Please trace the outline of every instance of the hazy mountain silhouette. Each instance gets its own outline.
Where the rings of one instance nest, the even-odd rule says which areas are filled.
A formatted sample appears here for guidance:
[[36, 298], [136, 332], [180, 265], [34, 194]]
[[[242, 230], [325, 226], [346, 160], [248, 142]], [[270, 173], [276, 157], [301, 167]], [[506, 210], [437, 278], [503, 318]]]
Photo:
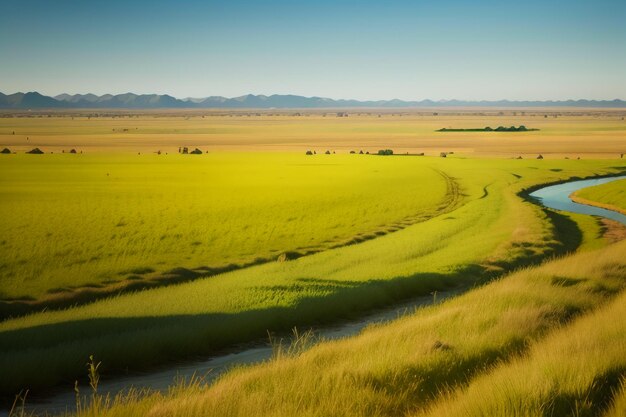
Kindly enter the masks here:
[[61, 94], [54, 97], [45, 96], [35, 92], [19, 93], [7, 95], [0, 93], [0, 108], [11, 109], [79, 108], [124, 109], [187, 108], [375, 108], [402, 108], [415, 107], [419, 108], [438, 107], [591, 107], [600, 108], [617, 107], [626, 108], [626, 101], [617, 99], [600, 101], [594, 100], [538, 101], [516, 101], [502, 100], [498, 101], [428, 100], [417, 101], [389, 100], [369, 101], [347, 100], [337, 100], [320, 97], [308, 97], [293, 95], [247, 95], [231, 98], [216, 96], [201, 98], [177, 99], [169, 95], [146, 94], [140, 95], [129, 93], [114, 95], [108, 94], [100, 96], [92, 94]]
[[51, 97], [45, 96], [35, 92], [22, 93], [18, 93], [7, 95], [0, 93], [0, 108], [15, 108], [19, 109], [40, 108], [49, 108], [64, 107], [63, 103]]

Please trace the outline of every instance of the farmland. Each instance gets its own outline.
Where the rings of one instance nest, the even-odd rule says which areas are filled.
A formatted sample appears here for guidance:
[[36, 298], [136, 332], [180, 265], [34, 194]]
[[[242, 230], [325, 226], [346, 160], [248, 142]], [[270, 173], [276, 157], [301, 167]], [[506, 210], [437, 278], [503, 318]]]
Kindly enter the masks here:
[[[121, 400], [110, 410], [90, 410], [115, 415], [248, 415], [255, 410], [272, 410], [273, 415], [448, 415], [478, 402], [494, 411], [510, 400], [505, 414], [513, 415], [545, 402], [539, 390], [519, 409], [512, 399], [532, 389], [523, 382], [537, 377], [537, 387], [549, 387], [578, 361], [594, 356], [594, 346], [624, 331], [605, 317], [620, 314], [624, 243], [609, 238], [608, 225], [599, 219], [543, 209], [526, 198], [529, 189], [570, 179], [624, 173], [626, 161], [620, 158], [626, 126], [619, 111], [560, 113], [548, 116], [542, 112], [479, 115], [474, 113], [422, 114], [363, 113], [340, 118], [315, 112], [296, 115], [257, 113], [118, 114], [95, 117], [80, 113], [54, 113], [49, 117], [0, 117], [0, 145], [19, 153], [0, 156], [0, 233], [0, 293], [5, 314], [18, 316], [0, 321], [0, 393], [7, 398], [27, 386], [36, 394], [84, 378], [84, 362], [90, 354], [102, 361], [102, 374], [111, 378], [123, 372], [144, 370], [265, 338], [268, 333], [335, 322], [412, 297], [450, 290], [471, 291], [346, 340], [320, 343], [306, 352], [228, 373], [213, 385], [194, 384], [168, 393]], [[614, 345], [604, 360], [589, 365], [587, 378], [562, 387], [564, 395], [582, 392], [596, 376], [621, 370], [620, 345]], [[487, 134], [436, 129], [525, 124], [539, 131]], [[617, 206], [623, 203], [609, 199], [625, 186], [619, 181], [581, 192], [588, 199]], [[500, 397], [485, 393], [485, 385], [512, 380]], [[557, 360], [546, 352], [571, 349], [573, 357]], [[533, 375], [535, 365], [554, 367], [554, 375]], [[178, 146], [203, 149], [202, 155], [180, 155]], [[43, 155], [27, 155], [22, 152], [36, 146], [47, 152]], [[379, 149], [394, 149], [394, 156], [373, 155]], [[71, 147], [84, 153], [69, 154]]]

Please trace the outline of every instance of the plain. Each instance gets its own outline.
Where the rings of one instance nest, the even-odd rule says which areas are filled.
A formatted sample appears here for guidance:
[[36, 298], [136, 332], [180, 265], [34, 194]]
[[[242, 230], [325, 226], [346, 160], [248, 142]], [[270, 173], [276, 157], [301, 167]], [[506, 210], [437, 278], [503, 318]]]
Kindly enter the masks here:
[[[262, 340], [268, 333], [334, 322], [414, 296], [481, 286], [468, 294], [345, 341], [321, 344], [310, 352], [235, 371], [208, 388], [199, 383], [175, 389], [170, 396], [119, 399], [111, 414], [193, 415], [213, 411], [239, 416], [262, 408], [269, 415], [313, 414], [391, 415], [430, 412], [454, 404], [464, 390], [514, 360], [536, 363], [548, 336], [571, 343], [571, 320], [599, 310], [623, 288], [622, 243], [610, 244], [624, 228], [598, 219], [543, 209], [527, 198], [527, 192], [537, 186], [576, 178], [624, 173], [626, 166], [619, 152], [626, 126], [617, 113], [543, 114], [364, 114], [338, 118], [333, 114], [235, 114], [141, 115], [18, 117], [0, 119], [0, 142], [20, 154], [0, 155], [0, 213], [7, 221], [2, 223], [0, 291], [6, 311], [23, 314], [16, 306], [30, 305], [37, 312], [0, 321], [0, 392], [8, 397], [27, 387], [34, 394], [83, 378], [85, 358], [95, 354], [104, 377], [147, 369], [197, 355], [207, 355], [238, 343]], [[531, 133], [434, 132], [435, 128], [514, 125], [541, 129]], [[177, 146], [202, 147], [203, 155], [179, 155]], [[393, 148], [397, 155], [386, 157], [358, 152]], [[41, 146], [46, 155], [23, 155], [30, 146]], [[311, 389], [295, 392], [296, 379], [305, 381]], [[87, 413], [105, 413], [95, 401]], [[74, 297], [86, 291], [94, 296], [88, 299]], [[601, 363], [588, 372], [604, 373]]]

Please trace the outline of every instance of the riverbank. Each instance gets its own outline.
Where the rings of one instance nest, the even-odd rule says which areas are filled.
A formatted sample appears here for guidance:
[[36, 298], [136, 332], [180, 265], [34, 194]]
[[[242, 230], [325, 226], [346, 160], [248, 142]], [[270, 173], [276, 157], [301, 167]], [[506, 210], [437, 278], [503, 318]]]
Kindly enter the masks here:
[[528, 196], [537, 200], [545, 206], [556, 210], [589, 215], [603, 217], [617, 221], [626, 225], [626, 215], [622, 214], [619, 210], [612, 210], [595, 205], [578, 203], [570, 197], [580, 190], [586, 190], [598, 186], [605, 186], [609, 183], [626, 179], [625, 175], [618, 175], [616, 176], [604, 176], [566, 182], [562, 182], [540, 188], [528, 193]]
[[621, 181], [619, 182], [613, 182], [603, 185], [592, 187], [577, 191], [571, 194], [570, 198], [574, 201], [579, 203], [603, 208], [619, 212], [626, 215], [626, 181]]

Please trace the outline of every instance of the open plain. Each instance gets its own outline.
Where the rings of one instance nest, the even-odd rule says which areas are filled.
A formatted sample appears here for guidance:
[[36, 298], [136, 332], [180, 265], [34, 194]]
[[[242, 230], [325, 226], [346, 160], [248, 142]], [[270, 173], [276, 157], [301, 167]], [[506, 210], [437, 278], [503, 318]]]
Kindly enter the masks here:
[[[426, 111], [323, 111], [192, 111], [4, 113], [0, 120], [0, 146], [13, 152], [0, 155], [0, 313], [0, 392], [7, 401], [26, 388], [35, 399], [85, 379], [85, 361], [93, 354], [103, 379], [148, 370], [262, 341], [271, 335], [333, 323], [416, 296], [433, 295], [433, 305], [339, 342], [301, 341], [262, 364], [235, 369], [207, 385], [200, 378], [174, 387], [169, 393], [129, 391], [115, 399], [97, 396], [97, 386], [89, 403], [67, 412], [82, 415], [248, 415], [262, 409], [266, 415], [568, 415], [572, 403], [583, 416], [590, 409], [618, 415], [624, 402], [624, 328], [612, 318], [623, 314], [624, 263], [624, 225], [584, 215], [549, 210], [527, 195], [542, 185], [589, 177], [625, 174], [626, 128], [623, 109], [433, 110]], [[539, 130], [524, 132], [436, 132], [440, 128], [463, 129], [520, 125]], [[613, 191], [580, 194], [623, 209], [623, 199], [606, 199]], [[468, 292], [438, 304], [437, 292]], [[582, 362], [590, 364], [570, 382], [568, 372]], [[201, 154], [181, 154], [183, 147], [202, 150]], [[600, 186], [623, 188], [623, 180]], [[393, 155], [377, 155], [381, 149], [393, 149]], [[602, 360], [597, 356], [598, 344], [604, 345]], [[25, 154], [37, 146], [44, 154]]]

